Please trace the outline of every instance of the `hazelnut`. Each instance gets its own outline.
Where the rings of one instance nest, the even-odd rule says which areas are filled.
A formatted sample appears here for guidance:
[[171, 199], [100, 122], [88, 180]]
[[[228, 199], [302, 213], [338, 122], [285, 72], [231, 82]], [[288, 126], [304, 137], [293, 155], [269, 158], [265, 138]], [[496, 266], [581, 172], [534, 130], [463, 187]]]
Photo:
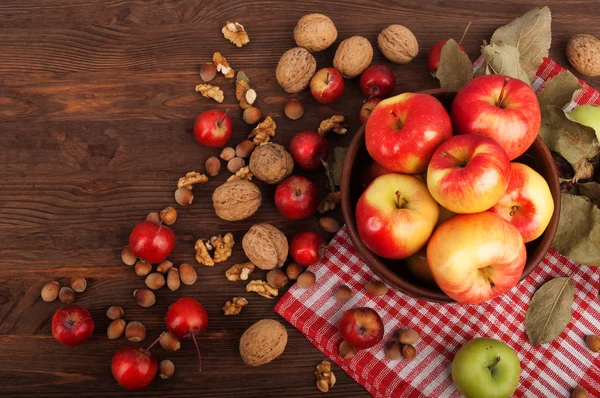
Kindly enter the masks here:
[[152, 212], [147, 215], [146, 220], [154, 223], [159, 224], [160, 222], [160, 220], [158, 212]]
[[[235, 153], [237, 157], [246, 158], [250, 156], [253, 152], [255, 148], [255, 146], [253, 142], [248, 140], [244, 140], [237, 145], [235, 149]], [[250, 109], [249, 107], [247, 110]]]
[[167, 351], [172, 352], [176, 351], [180, 349], [180, 340], [178, 339], [169, 332], [165, 331], [160, 337], [159, 342], [162, 348], [166, 350]]
[[129, 247], [130, 246], [125, 246], [122, 250], [121, 257], [122, 255], [122, 260], [126, 265], [130, 265], [130, 266], [135, 264], [138, 258], [134, 256]]
[[61, 287], [59, 291], [59, 298], [62, 303], [67, 304], [73, 303], [75, 300], [75, 294], [71, 287]]
[[337, 30], [331, 19], [325, 15], [316, 13], [303, 16], [298, 22], [294, 30], [294, 38], [298, 46], [306, 48], [309, 52], [318, 52], [324, 50], [334, 43], [337, 37]]
[[60, 285], [57, 281], [52, 281], [45, 284], [41, 291], [41, 298], [46, 302], [51, 302], [57, 299], [58, 295], [59, 295]]
[[584, 388], [580, 386], [578, 386], [572, 391], [571, 398], [587, 398], [590, 396], [589, 395], [588, 391]]
[[296, 93], [302, 91], [308, 86], [310, 81], [316, 70], [316, 60], [309, 51], [301, 47], [295, 47], [285, 52], [279, 60], [276, 70], [276, 79], [280, 86], [288, 93]]
[[299, 275], [297, 279], [297, 286], [303, 289], [307, 289], [313, 286], [316, 280], [316, 277], [314, 273], [310, 271], [306, 271]]
[[235, 157], [235, 149], [231, 147], [225, 147], [222, 151], [220, 155], [221, 159], [228, 161], [234, 157]]
[[165, 274], [172, 268], [173, 264], [172, 262], [168, 260], [164, 260], [164, 261], [158, 264], [156, 270], [162, 274]]
[[187, 206], [191, 204], [192, 204], [194, 196], [191, 190], [187, 188], [180, 188], [176, 190], [174, 195], [175, 197], [176, 202], [182, 206]]
[[155, 290], [159, 289], [164, 286], [166, 281], [165, 280], [164, 275], [158, 272], [153, 272], [148, 275], [145, 280], [145, 283], [150, 289]]
[[119, 338], [123, 335], [126, 325], [126, 321], [122, 319], [114, 319], [109, 325], [107, 329], [107, 335], [110, 340], [118, 339]]
[[109, 319], [114, 320], [121, 319], [124, 315], [124, 310], [119, 306], [113, 306], [109, 307], [106, 313], [106, 315]]
[[256, 124], [260, 120], [261, 114], [259, 109], [255, 107], [251, 106], [247, 108], [246, 108], [243, 113], [243, 120], [248, 124]]
[[144, 326], [141, 322], [137, 321], [132, 321], [127, 324], [125, 331], [125, 335], [128, 340], [135, 343], [140, 342], [144, 340], [146, 336], [146, 330]]
[[376, 296], [382, 296], [386, 294], [388, 290], [388, 287], [382, 282], [380, 281], [375, 280], [368, 282], [365, 286], [365, 290], [369, 293]]
[[303, 266], [300, 265], [296, 263], [292, 262], [286, 268], [286, 274], [289, 280], [296, 280], [298, 277], [304, 270]]
[[152, 306], [155, 304], [156, 300], [154, 293], [151, 290], [143, 288], [145, 289], [138, 289], [134, 291], [134, 297], [138, 305], [142, 307], [147, 308]]
[[215, 64], [211, 62], [212, 63], [206, 63], [201, 66], [200, 71], [200, 75], [201, 79], [205, 82], [209, 82], [215, 78], [217, 72], [217, 68]]
[[80, 276], [71, 279], [70, 284], [70, 286], [75, 292], [80, 293], [85, 291], [87, 286], [87, 282], [85, 278]]
[[179, 270], [176, 268], [170, 268], [167, 274], [167, 284], [168, 288], [172, 291], [177, 291], [180, 286], [180, 281]]
[[277, 289], [279, 289], [283, 287], [287, 284], [288, 280], [288, 279], [285, 273], [279, 269], [273, 269], [268, 272], [266, 276], [267, 282], [269, 285]]
[[218, 175], [220, 171], [221, 165], [220, 161], [217, 157], [213, 156], [206, 160], [205, 167], [206, 171], [208, 175], [213, 177]]
[[588, 335], [585, 340], [587, 346], [592, 352], [596, 353], [600, 352], [600, 337], [599, 337], [595, 335]]
[[161, 379], [167, 379], [172, 376], [173, 376], [175, 369], [173, 362], [169, 360], [162, 360], [159, 364], [159, 368], [158, 372]]
[[296, 99], [292, 99], [287, 102], [287, 103], [284, 109], [284, 112], [287, 117], [292, 120], [296, 120], [302, 117], [304, 112], [304, 108], [301, 102]]
[[184, 263], [180, 265], [179, 269], [179, 273], [182, 284], [183, 283], [186, 285], [192, 285], [196, 282], [197, 278], [197, 274], [195, 270], [190, 264]]
[[387, 358], [391, 360], [395, 360], [399, 359], [402, 355], [401, 351], [402, 347], [400, 343], [394, 340], [391, 340], [386, 344], [385, 349], [385, 354]]
[[356, 351], [354, 346], [346, 341], [342, 341], [339, 346], [339, 356], [344, 359], [352, 359], [355, 355]]
[[174, 224], [177, 219], [177, 211], [174, 207], [170, 206], [168, 206], [160, 212], [159, 217], [160, 215], [160, 219], [164, 224], [169, 225], [170, 225]]
[[415, 345], [419, 340], [419, 334], [414, 329], [410, 328], [398, 329], [394, 334], [394, 337], [399, 343], [404, 344]]
[[245, 166], [245, 162], [243, 158], [239, 157], [234, 157], [228, 161], [227, 168], [231, 173], [235, 173], [240, 169]]
[[324, 231], [331, 233], [335, 233], [339, 231], [341, 227], [339, 222], [335, 219], [331, 217], [325, 216], [327, 217], [323, 217], [319, 220], [319, 224]]
[[394, 24], [385, 28], [378, 36], [378, 47], [386, 58], [394, 63], [403, 64], [409, 63], [418, 53], [418, 43], [416, 38], [412, 32], [407, 28], [401, 25]]
[[416, 349], [411, 345], [402, 345], [401, 352], [403, 358], [408, 361], [412, 361], [416, 356]]
[[353, 78], [361, 74], [371, 63], [373, 55], [373, 49], [369, 41], [365, 38], [361, 36], [353, 36], [341, 42], [336, 51], [333, 62], [334, 68], [340, 72], [344, 78]]
[[352, 296], [352, 292], [350, 288], [349, 287], [345, 285], [340, 285], [336, 290], [335, 297], [338, 302], [343, 303], [348, 302]]
[[138, 261], [135, 265], [135, 271], [136, 275], [141, 276], [147, 276], [152, 270], [152, 266], [149, 264], [143, 261]]
[[567, 44], [566, 54], [569, 61], [578, 72], [586, 76], [600, 76], [600, 41], [593, 36], [585, 34], [579, 34], [572, 37]]

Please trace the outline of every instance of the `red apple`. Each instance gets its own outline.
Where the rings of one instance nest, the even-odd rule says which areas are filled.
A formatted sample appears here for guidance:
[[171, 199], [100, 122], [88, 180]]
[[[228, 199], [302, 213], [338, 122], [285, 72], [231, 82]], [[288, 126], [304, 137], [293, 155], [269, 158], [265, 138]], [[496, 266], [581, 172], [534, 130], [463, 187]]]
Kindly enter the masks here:
[[359, 82], [360, 87], [364, 94], [370, 99], [376, 97], [387, 98], [392, 94], [396, 86], [396, 77], [387, 65], [378, 64], [369, 66], [361, 75]]
[[373, 180], [382, 175], [390, 173], [390, 171], [385, 168], [378, 163], [373, 160], [371, 160], [367, 166], [363, 170], [360, 177], [361, 185], [364, 187], [368, 186]]
[[161, 224], [157, 224], [148, 220], [138, 223], [131, 233], [129, 239], [129, 245], [130, 249], [135, 256], [151, 264], [159, 263], [166, 259], [173, 249], [175, 241], [174, 231], [166, 226]]
[[452, 124], [450, 118], [443, 105], [434, 97], [427, 94], [406, 93], [384, 100], [378, 104], [371, 114], [366, 124], [365, 138], [367, 149], [372, 158], [386, 168], [391, 171], [407, 174], [419, 174], [425, 171], [435, 149], [444, 141], [452, 136]]
[[[448, 41], [448, 39], [444, 39], [439, 41], [433, 46], [429, 52], [428, 57], [428, 67], [430, 71], [434, 74], [436, 73], [439, 66], [441, 51], [443, 47]], [[466, 51], [459, 43], [458, 46], [462, 52], [466, 53]]]
[[417, 178], [412, 176], [391, 173], [376, 178], [367, 188], [359, 199], [356, 208], [356, 222], [359, 235], [366, 247], [374, 253], [384, 258], [397, 259], [408, 257], [420, 249], [429, 239], [438, 218], [438, 205], [430, 194], [425, 184]]
[[88, 340], [93, 333], [95, 325], [89, 312], [81, 306], [74, 305], [60, 308], [54, 314], [52, 318], [52, 335], [57, 341], [67, 346], [76, 346]]
[[191, 338], [195, 345], [197, 352], [199, 364], [199, 372], [202, 368], [202, 364], [199, 346], [197, 340], [198, 335], [204, 331], [207, 327], [208, 321], [208, 316], [206, 311], [202, 304], [196, 300], [190, 297], [182, 297], [170, 306], [165, 317], [165, 323], [169, 332], [179, 339]]
[[292, 238], [289, 245], [289, 251], [292, 258], [298, 264], [305, 266], [309, 266], [319, 261], [323, 254], [325, 247], [325, 242], [322, 236], [315, 232], [311, 231], [306, 231], [295, 234]]
[[296, 165], [303, 169], [315, 169], [322, 166], [323, 162], [326, 162], [329, 154], [329, 147], [328, 143], [324, 137], [313, 131], [303, 131], [295, 135], [290, 142], [289, 151]]
[[305, 218], [315, 213], [318, 205], [318, 197], [316, 185], [306, 178], [301, 176], [290, 176], [278, 184], [275, 193], [275, 204], [280, 213], [289, 219], [294, 220]]
[[324, 104], [328, 104], [333, 102], [340, 98], [344, 90], [344, 80], [341, 74], [335, 69], [331, 67], [323, 68], [316, 72], [311, 79], [310, 84], [310, 92], [317, 101]]
[[487, 211], [474, 214], [458, 215], [443, 223], [435, 230], [427, 246], [427, 260], [434, 278], [441, 290], [459, 303], [476, 304], [501, 295], [516, 285], [520, 279], [527, 257], [526, 249], [521, 235], [516, 227], [496, 214]]
[[156, 375], [158, 368], [157, 359], [149, 350], [141, 347], [131, 345], [127, 345], [116, 352], [112, 359], [111, 368], [113, 376], [119, 385], [129, 390], [138, 390], [146, 387], [152, 382]]
[[379, 343], [382, 339], [384, 334], [384, 325], [382, 320], [378, 313], [371, 308], [365, 307], [357, 307], [348, 310], [343, 314], [340, 320], [339, 330], [342, 337], [345, 341], [360, 349], [364, 349], [372, 347]]
[[504, 194], [508, 185], [510, 174], [510, 162], [504, 150], [492, 139], [477, 135], [470, 134], [455, 136], [443, 143], [435, 152], [431, 160], [427, 173], [427, 185], [432, 195], [439, 204], [452, 212], [459, 213], [476, 213], [489, 209], [497, 203]]
[[520, 80], [500, 75], [484, 75], [476, 78], [467, 83], [459, 92], [453, 102], [451, 112], [455, 128], [459, 134], [477, 134], [489, 137], [497, 141], [506, 152], [511, 161], [526, 152], [537, 136], [540, 128], [541, 120], [540, 108], [535, 94], [530, 86]]
[[226, 113], [220, 110], [208, 110], [199, 115], [194, 125], [194, 130], [195, 136], [198, 142], [203, 145], [216, 148], [224, 146], [232, 135], [232, 124], [231, 120]]
[[554, 209], [554, 202], [548, 184], [542, 176], [531, 168], [523, 164], [514, 162], [511, 165], [511, 172], [508, 187], [504, 195], [495, 206], [489, 210], [499, 215], [514, 225], [521, 234], [525, 243], [536, 240], [545, 230], [551, 219]]
[[417, 281], [427, 287], [437, 287], [436, 283], [428, 264], [426, 254], [426, 248], [422, 248], [414, 254], [405, 259], [406, 266], [410, 274], [414, 276]]
[[383, 99], [375, 97], [369, 99], [362, 104], [360, 111], [360, 116], [359, 120], [361, 125], [365, 123], [368, 119], [372, 112], [375, 108], [382, 100]]

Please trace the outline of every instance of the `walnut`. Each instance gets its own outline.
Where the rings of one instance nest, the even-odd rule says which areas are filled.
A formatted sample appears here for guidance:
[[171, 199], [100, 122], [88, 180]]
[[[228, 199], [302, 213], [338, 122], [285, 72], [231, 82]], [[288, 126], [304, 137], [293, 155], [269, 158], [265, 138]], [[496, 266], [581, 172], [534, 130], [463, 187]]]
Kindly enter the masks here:
[[340, 115], [335, 115], [330, 118], [322, 121], [318, 129], [318, 133], [322, 136], [325, 136], [328, 132], [332, 131], [338, 134], [342, 135], [346, 134], [347, 130], [344, 124], [345, 120], [344, 116]]
[[235, 242], [232, 233], [227, 233], [223, 236], [219, 235], [215, 237], [211, 238], [211, 244], [215, 250], [213, 256], [214, 263], [217, 263], [225, 261], [231, 256], [233, 247]]
[[250, 262], [245, 262], [247, 263], [242, 263], [236, 264], [227, 270], [225, 274], [228, 280], [231, 281], [247, 280], [249, 275], [252, 273], [255, 268], [254, 264]]
[[224, 56], [222, 56], [219, 52], [215, 52], [213, 55], [213, 62], [216, 66], [217, 68], [217, 72], [221, 72], [226, 78], [232, 78], [235, 76], [235, 72], [233, 68], [231, 67], [227, 61]]
[[566, 50], [566, 54], [569, 61], [578, 72], [586, 76], [600, 76], [600, 41], [593, 36], [585, 34], [579, 34], [572, 37], [569, 41]]
[[292, 173], [294, 166], [293, 158], [285, 149], [282, 145], [271, 143], [267, 143], [257, 147], [250, 157], [249, 164], [250, 172], [260, 180], [270, 184], [277, 184]]
[[248, 302], [245, 298], [241, 297], [235, 297], [231, 300], [226, 302], [223, 308], [224, 314], [225, 315], [236, 315], [240, 313], [242, 308], [248, 304]]
[[230, 176], [227, 180], [227, 182], [234, 181], [244, 180], [251, 181], [254, 175], [250, 170], [248, 165], [238, 170], [234, 175]]
[[193, 171], [188, 173], [183, 177], [178, 180], [177, 187], [180, 188], [192, 187], [197, 184], [204, 184], [208, 182], [208, 177], [205, 175], [197, 172]]
[[328, 361], [323, 361], [316, 366], [315, 376], [317, 377], [317, 388], [322, 392], [327, 392], [335, 385], [336, 379], [331, 369], [331, 363]]
[[252, 366], [259, 366], [270, 362], [279, 356], [283, 353], [287, 344], [288, 336], [285, 328], [279, 321], [268, 319], [264, 319], [255, 323], [246, 330], [240, 339], [239, 348], [241, 357], [246, 364]]
[[225, 38], [238, 47], [241, 47], [249, 42], [249, 38], [247, 33], [242, 25], [237, 22], [233, 22], [227, 21], [226, 25], [222, 28], [222, 32]]
[[195, 257], [197, 262], [203, 265], [208, 266], [214, 267], [215, 263], [209, 253], [206, 240], [202, 239], [198, 239], [195, 244], [195, 249], [196, 253]]
[[255, 292], [261, 296], [267, 298], [272, 299], [278, 295], [278, 289], [274, 288], [264, 281], [260, 280], [251, 280], [246, 286], [246, 292]]
[[386, 58], [394, 63], [403, 64], [409, 63], [417, 55], [419, 50], [417, 40], [413, 33], [407, 28], [401, 25], [394, 24], [385, 28], [378, 36], [378, 47]]
[[298, 22], [294, 30], [294, 38], [298, 46], [306, 48], [309, 52], [318, 52], [324, 50], [334, 43], [337, 38], [337, 30], [332, 20], [328, 17], [322, 14], [315, 13], [303, 16]]
[[276, 78], [280, 86], [288, 93], [296, 93], [301, 91], [307, 87], [316, 70], [316, 62], [313, 56], [307, 49], [300, 47], [295, 47], [285, 52], [280, 59], [276, 69]]
[[341, 193], [342, 192], [338, 191], [337, 192], [333, 192], [327, 195], [327, 197], [320, 202], [318, 206], [318, 210], [320, 213], [324, 213], [330, 210], [336, 209], [334, 208], [341, 203]]
[[224, 99], [224, 94], [222, 90], [218, 86], [214, 86], [209, 84], [199, 84], [195, 86], [195, 91], [200, 93], [204, 97], [213, 99], [219, 103], [222, 103]]
[[275, 227], [269, 224], [263, 223], [253, 225], [244, 236], [242, 242], [242, 246], [245, 253], [249, 260], [259, 268], [267, 270], [282, 266], [287, 258], [288, 254], [288, 244], [287, 239], [283, 233]]
[[270, 137], [275, 137], [275, 131], [277, 126], [273, 119], [268, 115], [264, 120], [255, 127], [248, 137], [248, 139], [252, 139], [252, 142], [257, 146], [270, 141]]
[[366, 38], [359, 36], [353, 36], [341, 42], [335, 54], [333, 64], [334, 68], [340, 72], [344, 78], [353, 78], [361, 74], [371, 63], [373, 56], [373, 48]]
[[222, 219], [228, 221], [236, 221], [246, 219], [255, 213], [261, 204], [262, 198], [260, 191], [256, 185], [246, 180], [228, 181], [217, 188], [212, 195], [213, 205], [216, 215]]

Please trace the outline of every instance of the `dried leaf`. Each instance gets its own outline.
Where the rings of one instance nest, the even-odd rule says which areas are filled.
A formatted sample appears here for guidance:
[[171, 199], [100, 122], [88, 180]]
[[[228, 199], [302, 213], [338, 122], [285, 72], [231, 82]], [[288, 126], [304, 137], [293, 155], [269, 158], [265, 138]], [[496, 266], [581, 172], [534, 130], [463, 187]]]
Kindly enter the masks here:
[[541, 107], [549, 105], [553, 105], [562, 109], [583, 89], [578, 79], [569, 71], [565, 71], [546, 81], [544, 89], [538, 96], [538, 101]]
[[551, 43], [551, 13], [548, 7], [536, 8], [517, 18], [508, 24], [496, 30], [491, 39], [491, 43], [499, 45], [507, 45], [516, 47], [520, 55], [520, 65], [523, 68], [529, 79], [533, 79], [544, 57], [548, 57]]
[[442, 47], [439, 66], [435, 76], [439, 79], [441, 88], [458, 89], [462, 88], [465, 84], [473, 78], [473, 66], [467, 54], [461, 50], [455, 40], [449, 39], [446, 44]]
[[329, 156], [328, 160], [329, 170], [333, 178], [334, 183], [339, 186], [341, 184], [341, 180], [342, 168], [347, 149], [346, 147], [336, 147], [333, 151]]
[[596, 182], [588, 182], [584, 183], [578, 184], [579, 192], [582, 195], [586, 196], [600, 209], [600, 184]]
[[481, 49], [483, 55], [490, 68], [497, 74], [504, 75], [519, 79], [530, 85], [530, 80], [526, 73], [520, 64], [520, 57], [519, 50], [515, 46], [504, 44], [498, 44], [492, 43], [488, 45], [484, 44]]
[[249, 85], [250, 85], [250, 81], [245, 72], [241, 71], [240, 70], [237, 74], [236, 79], [236, 85], [240, 83], [240, 81], [244, 81]]
[[592, 266], [600, 266], [600, 209], [594, 206], [589, 198], [582, 196], [577, 196], [566, 193], [561, 193], [561, 206], [559, 222], [556, 234], [552, 243], [553, 248], [562, 254], [581, 264]]
[[535, 346], [551, 342], [561, 334], [572, 318], [572, 306], [574, 299], [575, 290], [574, 285], [570, 277], [557, 277], [545, 283], [537, 290], [532, 299], [525, 318], [525, 330], [531, 344]]

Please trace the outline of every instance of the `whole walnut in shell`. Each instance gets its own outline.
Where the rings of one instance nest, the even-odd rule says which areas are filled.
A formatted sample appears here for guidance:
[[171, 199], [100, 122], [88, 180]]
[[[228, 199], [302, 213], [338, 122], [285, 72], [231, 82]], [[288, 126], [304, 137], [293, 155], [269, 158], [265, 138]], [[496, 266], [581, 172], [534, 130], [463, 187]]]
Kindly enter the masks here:
[[250, 170], [256, 178], [269, 184], [274, 184], [278, 183], [291, 174], [293, 170], [294, 164], [291, 154], [286, 151], [282, 145], [272, 143], [268, 143], [259, 146], [254, 150], [250, 158], [249, 164]]
[[335, 54], [333, 62], [334, 68], [340, 72], [344, 78], [352, 78], [361, 74], [371, 63], [373, 56], [373, 49], [370, 43], [366, 38], [359, 36], [353, 36], [341, 42]]
[[418, 43], [416, 38], [410, 30], [402, 25], [395, 24], [387, 27], [378, 35], [378, 47], [386, 58], [394, 63], [403, 64], [409, 63], [418, 53]]
[[269, 363], [283, 353], [287, 344], [288, 337], [286, 329], [280, 322], [270, 319], [263, 319], [253, 324], [245, 331], [240, 339], [239, 349], [241, 357], [246, 364], [252, 366], [260, 366]]
[[246, 180], [233, 180], [225, 183], [217, 188], [212, 195], [214, 209], [219, 218], [229, 221], [234, 221], [246, 219], [256, 212], [262, 201], [262, 197], [260, 191], [256, 185]]
[[296, 93], [303, 90], [308, 86], [310, 81], [316, 70], [316, 61], [310, 52], [304, 48], [296, 47], [285, 52], [280, 59], [276, 69], [276, 78], [280, 86], [288, 93]]
[[337, 39], [337, 30], [332, 20], [328, 16], [321, 14], [316, 13], [303, 16], [298, 22], [294, 30], [294, 38], [298, 47], [303, 47], [312, 52], [319, 52], [329, 47]]
[[277, 228], [269, 224], [262, 223], [253, 225], [244, 236], [242, 241], [242, 245], [244, 252], [250, 261], [259, 268], [267, 270], [282, 266], [287, 258], [288, 254], [288, 241], [284, 234]]
[[566, 50], [566, 54], [569, 61], [576, 70], [580, 73], [587, 76], [600, 76], [600, 41], [593, 36], [585, 34], [580, 34], [572, 37], [569, 41]]

